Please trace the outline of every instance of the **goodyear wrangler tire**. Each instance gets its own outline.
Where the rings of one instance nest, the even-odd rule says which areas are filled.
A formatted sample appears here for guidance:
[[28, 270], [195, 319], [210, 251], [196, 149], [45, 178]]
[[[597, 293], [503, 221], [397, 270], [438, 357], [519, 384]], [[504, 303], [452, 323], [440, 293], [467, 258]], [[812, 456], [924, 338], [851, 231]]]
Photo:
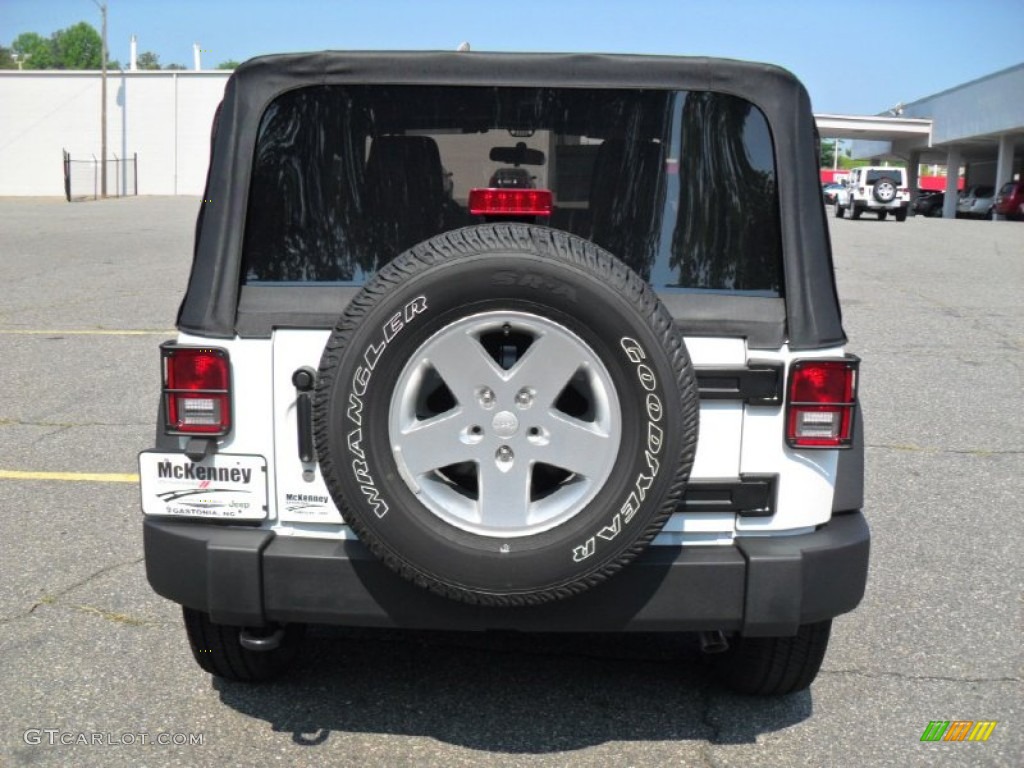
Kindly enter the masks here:
[[314, 399], [314, 435], [322, 473], [333, 498], [360, 539], [389, 567], [414, 583], [455, 600], [484, 605], [528, 605], [563, 598], [600, 584], [636, 557], [661, 528], [685, 489], [697, 443], [698, 401], [696, 381], [683, 339], [650, 287], [620, 261], [588, 241], [542, 226], [489, 224], [449, 232], [415, 246], [382, 270], [352, 302], [328, 340], [320, 363]]

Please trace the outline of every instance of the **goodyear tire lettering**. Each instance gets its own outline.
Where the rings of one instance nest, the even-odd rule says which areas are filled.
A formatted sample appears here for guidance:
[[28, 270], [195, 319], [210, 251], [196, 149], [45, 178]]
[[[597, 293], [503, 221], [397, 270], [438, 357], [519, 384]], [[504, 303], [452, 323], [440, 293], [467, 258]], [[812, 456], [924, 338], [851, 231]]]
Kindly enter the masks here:
[[583, 544], [573, 548], [573, 561], [580, 562], [594, 555], [597, 550], [597, 537], [611, 542], [634, 518], [659, 472], [661, 464], [657, 456], [661, 452], [664, 442], [664, 431], [655, 423], [662, 420], [664, 410], [661, 400], [655, 392], [657, 388], [657, 379], [652, 369], [642, 361], [648, 359], [644, 349], [636, 340], [629, 337], [622, 337], [619, 343], [630, 362], [634, 364], [638, 381], [646, 392], [645, 407], [648, 420], [646, 445], [644, 451], [644, 457], [649, 473], [639, 472], [628, 495], [618, 511], [612, 517], [608, 524]]

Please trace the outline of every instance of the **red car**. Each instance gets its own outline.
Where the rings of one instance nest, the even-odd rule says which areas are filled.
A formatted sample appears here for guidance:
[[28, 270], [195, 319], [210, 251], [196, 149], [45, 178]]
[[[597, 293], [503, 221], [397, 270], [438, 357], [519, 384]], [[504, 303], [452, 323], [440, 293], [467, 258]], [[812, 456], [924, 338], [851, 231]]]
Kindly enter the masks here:
[[1024, 218], [1024, 181], [1017, 180], [1005, 183], [999, 191], [995, 201], [994, 208], [995, 213], [1006, 216], [1012, 219], [1019, 219]]

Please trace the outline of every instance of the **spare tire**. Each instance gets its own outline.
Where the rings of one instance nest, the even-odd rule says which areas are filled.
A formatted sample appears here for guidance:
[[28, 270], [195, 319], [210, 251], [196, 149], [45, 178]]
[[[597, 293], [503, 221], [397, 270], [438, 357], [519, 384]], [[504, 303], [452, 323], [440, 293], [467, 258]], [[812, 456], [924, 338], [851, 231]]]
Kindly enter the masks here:
[[314, 398], [314, 434], [321, 472], [347, 523], [378, 558], [403, 577], [448, 598], [481, 605], [529, 605], [566, 597], [602, 583], [635, 558], [659, 531], [683, 494], [694, 459], [698, 426], [698, 391], [683, 338], [649, 286], [619, 260], [588, 241], [542, 226], [489, 224], [448, 232], [411, 248], [382, 270], [351, 303], [331, 335], [321, 358]]
[[889, 203], [895, 199], [897, 192], [897, 185], [894, 179], [887, 177], [881, 177], [876, 180], [873, 189], [873, 195], [876, 200], [881, 203]]

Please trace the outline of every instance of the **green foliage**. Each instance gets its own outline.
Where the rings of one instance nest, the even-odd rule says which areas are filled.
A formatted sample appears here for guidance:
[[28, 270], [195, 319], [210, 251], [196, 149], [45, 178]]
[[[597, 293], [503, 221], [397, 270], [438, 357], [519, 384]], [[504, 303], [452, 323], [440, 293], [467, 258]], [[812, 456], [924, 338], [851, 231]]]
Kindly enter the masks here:
[[80, 70], [100, 69], [102, 65], [102, 40], [100, 35], [92, 26], [85, 22], [80, 22], [72, 26], [54, 33], [51, 38], [51, 42], [56, 60], [56, 68]]
[[55, 32], [48, 39], [35, 32], [26, 32], [17, 36], [11, 44], [11, 49], [17, 56], [23, 68], [36, 70], [47, 69], [67, 69], [90, 70], [100, 69], [102, 65], [102, 40], [98, 32], [86, 22], [80, 22], [69, 27]]
[[188, 69], [183, 65], [179, 63], [171, 63], [164, 67], [165, 70], [182, 71]]
[[905, 163], [901, 161], [884, 161], [880, 163], [870, 158], [862, 159], [852, 159], [848, 157], [840, 157], [840, 168], [849, 170], [856, 167], [860, 167], [872, 165], [886, 165], [894, 167], [905, 167]]
[[137, 68], [140, 70], [157, 70], [161, 69], [158, 56], [156, 53], [149, 51], [145, 51], [137, 55]]
[[819, 164], [821, 168], [830, 168], [833, 166], [834, 154], [834, 149], [835, 145], [834, 141], [825, 139], [820, 142], [820, 151]]
[[237, 68], [240, 64], [240, 62], [236, 60], [226, 60], [217, 65], [217, 69], [222, 70], [232, 70]]
[[[822, 139], [820, 143], [820, 167], [824, 169], [829, 169], [834, 167], [836, 143], [836, 139]], [[847, 161], [851, 154], [851, 149], [843, 147], [843, 141], [839, 140], [839, 160], [838, 167], [841, 168], [849, 167]]]
[[27, 32], [19, 35], [13, 41], [11, 47], [13, 51], [18, 57], [24, 69], [55, 69], [56, 61], [51, 41], [34, 32]]
[[8, 70], [13, 69], [17, 69], [17, 65], [12, 55], [11, 49], [0, 45], [0, 69], [4, 69]]

